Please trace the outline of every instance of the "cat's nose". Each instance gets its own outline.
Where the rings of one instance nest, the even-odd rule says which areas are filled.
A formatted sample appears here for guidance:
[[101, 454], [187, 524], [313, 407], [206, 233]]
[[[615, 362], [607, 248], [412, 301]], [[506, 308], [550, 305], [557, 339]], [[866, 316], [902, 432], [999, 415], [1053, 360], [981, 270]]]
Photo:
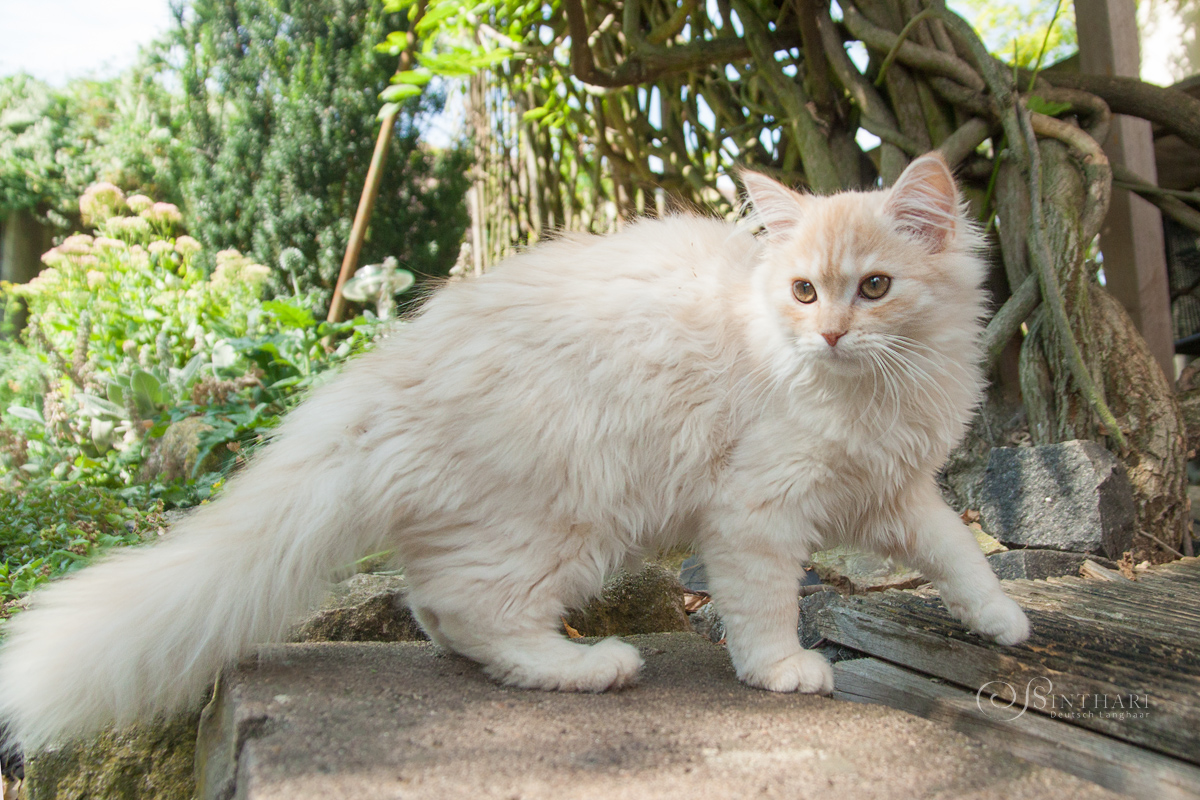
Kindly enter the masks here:
[[822, 337], [826, 340], [830, 347], [835, 347], [840, 338], [845, 335], [846, 331], [841, 332], [827, 333], [821, 333]]

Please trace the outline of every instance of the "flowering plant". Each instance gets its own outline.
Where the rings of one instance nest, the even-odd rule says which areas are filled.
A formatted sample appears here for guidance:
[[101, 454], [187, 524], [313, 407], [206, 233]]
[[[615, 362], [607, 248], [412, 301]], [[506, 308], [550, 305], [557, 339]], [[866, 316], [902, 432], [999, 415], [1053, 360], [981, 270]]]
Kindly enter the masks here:
[[[176, 207], [139, 194], [128, 198], [113, 184], [96, 184], [80, 198], [80, 211], [95, 233], [70, 235], [42, 257], [47, 268], [27, 285], [0, 285], [0, 294], [25, 302], [28, 312], [24, 349], [10, 347], [0, 358], [0, 482], [11, 484], [39, 475], [144, 490], [154, 486], [163, 436], [174, 423], [192, 419], [196, 452], [184, 473], [169, 470], [156, 490], [167, 491], [166, 482], [189, 486], [209, 472], [208, 485], [219, 478], [220, 465], [235, 459], [235, 452], [274, 425], [293, 394], [319, 379], [321, 371], [365, 344], [374, 333], [373, 321], [364, 317], [335, 327], [317, 322], [308, 296], [260, 300], [271, 270], [234, 250], [218, 251], [211, 276], [201, 268], [203, 245], [178, 231], [181, 217]], [[177, 490], [168, 499], [184, 499]]]

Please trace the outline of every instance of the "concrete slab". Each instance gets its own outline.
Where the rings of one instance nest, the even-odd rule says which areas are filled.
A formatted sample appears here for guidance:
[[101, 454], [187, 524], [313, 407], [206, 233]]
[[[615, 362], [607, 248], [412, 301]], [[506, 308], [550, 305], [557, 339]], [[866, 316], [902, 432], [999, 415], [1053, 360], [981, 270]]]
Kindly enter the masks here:
[[226, 675], [201, 727], [197, 769], [203, 774], [199, 797], [257, 800], [400, 798], [599, 798], [617, 800], [640, 798], [848, 797], [859, 798], [1116, 798], [1101, 788], [1061, 772], [1029, 764], [926, 720], [893, 709], [809, 696], [781, 695], [750, 689], [737, 682], [724, 649], [693, 633], [626, 637], [642, 650], [647, 663], [639, 686], [604, 695], [545, 693], [497, 687], [473, 663], [440, 652], [429, 643], [327, 643], [278, 645]]

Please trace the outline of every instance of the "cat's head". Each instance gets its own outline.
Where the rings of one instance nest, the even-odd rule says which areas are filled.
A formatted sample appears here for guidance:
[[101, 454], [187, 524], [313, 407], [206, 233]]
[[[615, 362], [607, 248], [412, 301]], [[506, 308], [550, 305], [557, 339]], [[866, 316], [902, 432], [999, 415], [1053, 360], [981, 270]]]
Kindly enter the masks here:
[[985, 268], [976, 256], [980, 236], [965, 215], [953, 177], [941, 156], [932, 152], [913, 161], [892, 188], [870, 192], [847, 192], [831, 196], [802, 195], [759, 173], [742, 173], [755, 221], [765, 229], [762, 261], [755, 270], [754, 287], [775, 342], [807, 364], [827, 365], [830, 370], [856, 371], [882, 350], [934, 348], [942, 352], [959, 347], [973, 359], [984, 300], [981, 288]]

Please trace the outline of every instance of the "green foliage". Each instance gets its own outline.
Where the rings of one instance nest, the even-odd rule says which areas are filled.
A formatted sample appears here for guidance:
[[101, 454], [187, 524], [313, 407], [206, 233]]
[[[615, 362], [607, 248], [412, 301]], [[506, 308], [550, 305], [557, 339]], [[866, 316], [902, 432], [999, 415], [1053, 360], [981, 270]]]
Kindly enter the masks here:
[[13, 601], [57, 575], [72, 571], [86, 564], [94, 555], [107, 547], [138, 543], [157, 529], [157, 506], [150, 513], [143, 513], [123, 503], [112, 494], [95, 487], [37, 482], [21, 491], [0, 493], [0, 517], [6, 521], [0, 528], [0, 621], [11, 612]]
[[[75, 561], [64, 553], [79, 544], [74, 519], [63, 504], [72, 491], [84, 499], [102, 488], [119, 506], [190, 505], [207, 499], [227, 469], [265, 437], [302, 392], [324, 379], [327, 370], [372, 341], [379, 323], [369, 316], [331, 326], [315, 317], [316, 298], [310, 293], [262, 302], [259, 298], [272, 270], [231, 249], [214, 254], [216, 269], [208, 276], [199, 265], [205, 253], [196, 239], [175, 233], [181, 216], [177, 208], [142, 195], [126, 196], [112, 184], [96, 184], [80, 198], [81, 217], [93, 223], [95, 235], [73, 234], [42, 257], [48, 267], [28, 285], [0, 285], [4, 300], [24, 300], [30, 313], [23, 344], [0, 341], [0, 484], [12, 502], [39, 509], [14, 545], [27, 549], [3, 553], [11, 592], [21, 592], [35, 577], [56, 574]], [[116, 512], [106, 506], [104, 520]]]
[[[77, 567], [106, 546], [135, 543], [164, 506], [193, 505], [208, 499], [247, 450], [263, 440], [306, 389], [325, 379], [330, 368], [368, 345], [380, 326], [371, 316], [333, 325], [317, 320], [314, 293], [259, 300], [272, 270], [230, 248], [210, 256], [217, 268], [209, 275], [199, 266], [206, 256], [199, 241], [178, 233], [179, 209], [143, 195], [126, 196], [114, 184], [95, 184], [79, 200], [80, 216], [94, 227], [93, 234], [73, 234], [42, 257], [47, 266], [35, 280], [20, 286], [0, 284], [0, 301], [25, 301], [30, 313], [23, 343], [0, 341], [0, 511], [7, 523], [0, 530], [0, 601], [9, 603], [41, 582]], [[301, 256], [289, 251], [282, 261], [294, 270], [302, 269]]]
[[110, 81], [77, 80], [58, 90], [22, 74], [0, 79], [0, 215], [13, 210], [30, 209], [62, 230], [78, 225], [77, 199], [87, 186], [100, 180], [116, 183], [176, 201], [180, 144], [172, 128], [171, 98], [156, 78], [161, 67], [145, 62]]
[[[401, 15], [387, 15], [376, 0], [195, 0], [179, 22], [176, 38], [183, 52], [182, 83], [188, 98], [185, 132], [195, 157], [185, 189], [190, 228], [202, 242], [232, 245], [265, 263], [275, 263], [284, 250], [295, 247], [303, 254], [307, 268], [293, 276], [275, 274], [269, 280], [270, 292], [283, 292], [292, 276], [296, 286], [325, 302], [335, 282], [376, 139], [379, 98], [396, 67], [396, 60], [373, 46], [404, 21]], [[467, 158], [463, 151], [435, 154], [418, 145], [417, 119], [440, 106], [440, 98], [425, 92], [421, 97], [395, 97], [402, 107], [361, 261], [379, 261], [390, 254], [418, 275], [445, 275], [454, 264], [467, 220], [464, 204]]]

